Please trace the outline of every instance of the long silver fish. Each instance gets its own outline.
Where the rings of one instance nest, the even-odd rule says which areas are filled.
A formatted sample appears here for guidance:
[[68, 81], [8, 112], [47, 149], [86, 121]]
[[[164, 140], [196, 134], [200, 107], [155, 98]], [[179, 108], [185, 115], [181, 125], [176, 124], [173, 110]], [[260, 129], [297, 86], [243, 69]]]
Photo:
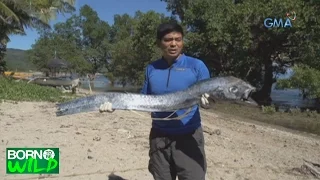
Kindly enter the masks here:
[[207, 93], [211, 96], [219, 99], [232, 100], [248, 100], [252, 92], [256, 89], [248, 83], [232, 76], [225, 77], [217, 77], [204, 80], [196, 83], [185, 90], [175, 92], [161, 95], [146, 95], [133, 93], [110, 92], [81, 98], [56, 105], [58, 109], [56, 113], [57, 116], [69, 115], [79, 113], [94, 111], [98, 111], [101, 104], [108, 102], [112, 103], [112, 108], [120, 110], [132, 110], [150, 112], [165, 112], [188, 108], [199, 103], [202, 94]]

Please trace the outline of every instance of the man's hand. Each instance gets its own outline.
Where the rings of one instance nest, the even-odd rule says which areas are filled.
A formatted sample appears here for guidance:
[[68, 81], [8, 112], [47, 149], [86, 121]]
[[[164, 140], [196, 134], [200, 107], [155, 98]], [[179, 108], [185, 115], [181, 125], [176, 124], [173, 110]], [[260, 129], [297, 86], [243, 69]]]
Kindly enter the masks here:
[[205, 109], [208, 109], [209, 108], [209, 104], [208, 97], [209, 99], [209, 94], [206, 93], [202, 95], [201, 98], [201, 107]]
[[103, 103], [100, 107], [99, 110], [100, 113], [107, 112], [111, 113], [114, 112], [114, 109], [112, 109], [112, 103], [108, 102]]

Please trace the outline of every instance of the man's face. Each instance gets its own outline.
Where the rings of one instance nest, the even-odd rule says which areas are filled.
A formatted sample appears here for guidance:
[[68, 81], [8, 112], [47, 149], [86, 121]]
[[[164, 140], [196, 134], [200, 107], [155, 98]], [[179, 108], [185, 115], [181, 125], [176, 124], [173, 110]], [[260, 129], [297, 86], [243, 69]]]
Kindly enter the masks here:
[[172, 32], [165, 35], [160, 42], [161, 43], [159, 45], [162, 50], [164, 58], [177, 58], [181, 53], [183, 46], [183, 38], [181, 33], [177, 32]]

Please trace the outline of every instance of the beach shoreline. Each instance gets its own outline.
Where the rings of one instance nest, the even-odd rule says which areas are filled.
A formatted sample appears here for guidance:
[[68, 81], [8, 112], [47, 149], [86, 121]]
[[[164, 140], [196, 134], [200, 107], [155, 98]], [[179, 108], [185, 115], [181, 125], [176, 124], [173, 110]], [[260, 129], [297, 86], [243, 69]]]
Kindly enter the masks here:
[[[108, 179], [107, 176], [112, 172], [126, 179], [135, 180], [148, 180], [153, 179], [147, 170], [148, 156], [148, 137], [151, 124], [148, 113], [139, 112], [140, 116], [129, 111], [122, 111], [118, 110], [113, 113], [103, 113], [95, 112], [78, 114], [71, 116], [56, 117], [54, 113], [56, 104], [45, 102], [0, 102], [0, 145], [1, 149], [0, 160], [5, 165], [5, 147], [60, 147], [60, 175], [49, 175], [49, 179]], [[206, 152], [208, 164], [207, 180], [250, 179], [254, 180], [283, 179], [297, 180], [314, 179], [311, 175], [305, 175], [293, 170], [295, 168], [300, 168], [304, 159], [320, 163], [320, 140], [319, 136], [303, 133], [286, 131], [273, 127], [223, 116], [210, 111], [202, 110], [203, 126], [207, 132], [213, 132], [213, 134], [205, 133]], [[5, 175], [5, 168], [1, 168], [0, 175], [1, 179], [38, 179], [40, 175]], [[82, 91], [82, 95], [90, 95], [89, 91]], [[214, 133], [217, 129], [221, 133]]]

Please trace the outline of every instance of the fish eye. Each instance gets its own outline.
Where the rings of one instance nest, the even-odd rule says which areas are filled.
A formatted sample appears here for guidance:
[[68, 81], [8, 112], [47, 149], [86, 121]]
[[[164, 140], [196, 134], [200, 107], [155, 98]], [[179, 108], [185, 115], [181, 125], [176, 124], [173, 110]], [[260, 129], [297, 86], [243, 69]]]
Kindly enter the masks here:
[[229, 91], [233, 93], [236, 93], [238, 90], [238, 88], [234, 86], [232, 87], [230, 87]]

